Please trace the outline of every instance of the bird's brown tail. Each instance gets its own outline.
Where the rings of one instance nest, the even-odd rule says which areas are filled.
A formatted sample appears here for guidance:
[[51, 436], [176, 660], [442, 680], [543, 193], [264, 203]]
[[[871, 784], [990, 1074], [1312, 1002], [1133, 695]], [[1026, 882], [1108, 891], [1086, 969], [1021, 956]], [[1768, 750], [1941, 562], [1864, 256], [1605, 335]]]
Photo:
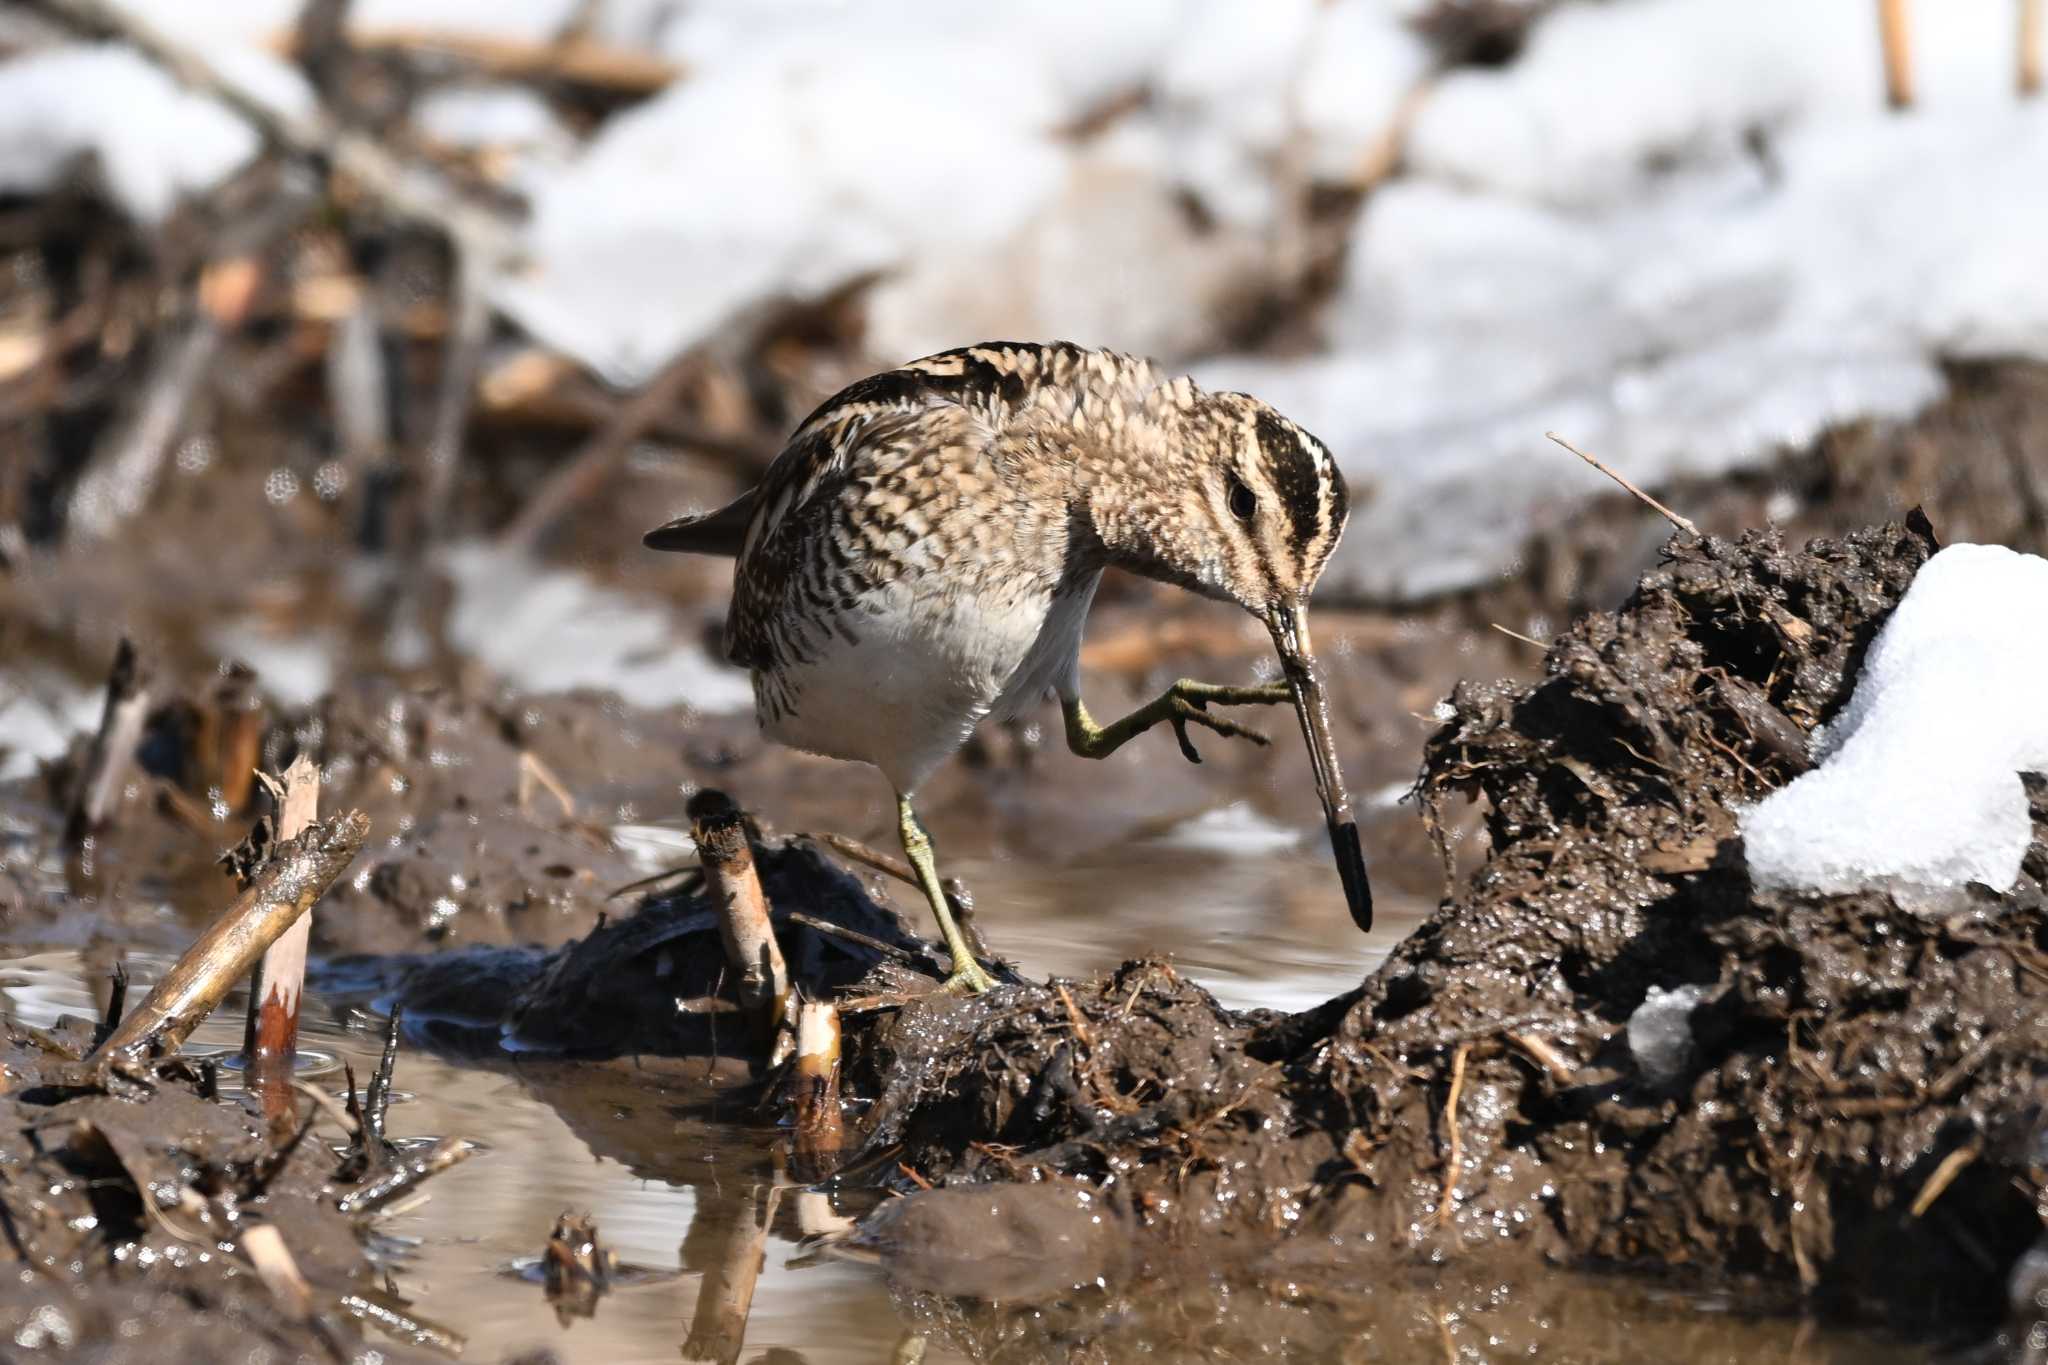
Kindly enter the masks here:
[[755, 505], [755, 490], [749, 490], [731, 503], [711, 513], [682, 517], [656, 528], [644, 535], [643, 544], [656, 550], [734, 557], [740, 554]]

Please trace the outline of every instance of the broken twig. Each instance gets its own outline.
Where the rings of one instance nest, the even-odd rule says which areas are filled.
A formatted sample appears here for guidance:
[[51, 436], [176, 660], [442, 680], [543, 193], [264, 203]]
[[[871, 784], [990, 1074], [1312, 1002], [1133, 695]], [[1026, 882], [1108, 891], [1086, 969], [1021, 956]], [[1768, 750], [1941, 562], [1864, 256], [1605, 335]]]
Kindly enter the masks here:
[[1547, 1040], [1525, 1031], [1511, 1030], [1503, 1035], [1507, 1042], [1544, 1070], [1559, 1085], [1570, 1084], [1577, 1074], [1576, 1065]]
[[1638, 487], [1628, 479], [1595, 457], [1576, 447], [1555, 432], [1546, 432], [1546, 437], [1566, 449], [1609, 478], [1688, 535], [1698, 539], [1701, 533], [1693, 522], [1677, 513]]
[[1964, 1170], [1980, 1156], [1982, 1150], [1974, 1143], [1969, 1143], [1948, 1154], [1935, 1168], [1910, 1206], [1910, 1216], [1915, 1219], [1921, 1218]]
[[501, 546], [530, 549], [565, 511], [593, 495], [624, 460], [634, 444], [668, 412], [677, 406], [686, 386], [701, 370], [701, 358], [694, 347], [671, 359], [649, 383], [617, 409], [609, 421], [545, 481], [498, 539]]
[[119, 643], [107, 684], [101, 720], [74, 791], [65, 831], [66, 843], [74, 847], [107, 824], [135, 767], [135, 753], [142, 736], [149, 708], [149, 694], [135, 648], [125, 637]]
[[289, 1317], [302, 1320], [309, 1315], [311, 1307], [311, 1289], [300, 1270], [281, 1233], [275, 1226], [266, 1222], [246, 1226], [239, 1240], [240, 1249], [256, 1272], [258, 1278]]
[[617, 1268], [617, 1255], [600, 1241], [593, 1216], [565, 1211], [560, 1215], [548, 1239], [542, 1259], [546, 1297], [556, 1311], [558, 1321], [565, 1325], [574, 1317], [593, 1317], [599, 1299], [608, 1291]]
[[708, 890], [718, 912], [721, 937], [736, 976], [738, 996], [762, 1028], [764, 1041], [772, 1037], [782, 1022], [789, 1000], [789, 973], [770, 921], [768, 904], [760, 884], [743, 813], [725, 794], [707, 789], [692, 798], [688, 808]]
[[379, 1208], [432, 1177], [467, 1159], [476, 1150], [462, 1139], [452, 1136], [442, 1138], [423, 1154], [403, 1159], [382, 1175], [339, 1200], [338, 1209], [345, 1214], [367, 1213]]
[[[911, 887], [921, 889], [921, 883], [907, 862], [852, 838], [834, 833], [805, 832], [794, 837], [822, 844], [847, 859], [881, 873]], [[974, 920], [974, 905], [972, 895], [958, 877], [947, 877], [941, 884], [948, 906], [977, 956], [984, 959], [992, 958]]]
[[301, 837], [279, 846], [270, 861], [220, 917], [213, 922], [92, 1056], [140, 1055], [155, 1050], [174, 1051], [281, 934], [311, 907], [348, 865], [368, 835], [369, 821], [360, 811], [314, 823]]
[[808, 1184], [827, 1177], [837, 1167], [846, 1142], [839, 1088], [841, 1029], [837, 1009], [828, 1001], [802, 1001], [797, 1007], [795, 1076], [793, 1082], [794, 1129], [792, 1147], [792, 1169], [798, 1179]]

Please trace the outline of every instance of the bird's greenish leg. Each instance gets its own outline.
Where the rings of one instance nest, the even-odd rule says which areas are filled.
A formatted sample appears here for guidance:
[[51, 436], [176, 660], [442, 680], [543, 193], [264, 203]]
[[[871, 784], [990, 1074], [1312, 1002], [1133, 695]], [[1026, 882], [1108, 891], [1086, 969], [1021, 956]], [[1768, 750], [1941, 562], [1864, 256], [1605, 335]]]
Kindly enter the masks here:
[[946, 991], [964, 994], [980, 994], [993, 989], [995, 983], [980, 966], [952, 914], [936, 866], [930, 839], [917, 818], [909, 798], [898, 793], [899, 827], [903, 850], [936, 917], [954, 966], [943, 987]]
[[1250, 686], [1213, 684], [1184, 679], [1173, 684], [1157, 698], [1119, 720], [1103, 725], [1095, 722], [1078, 696], [1062, 697], [1068, 747], [1078, 756], [1105, 758], [1135, 736], [1162, 723], [1172, 725], [1184, 756], [1198, 764], [1201, 760], [1189, 738], [1186, 727], [1191, 722], [1223, 735], [1247, 739], [1262, 745], [1270, 743], [1266, 736], [1206, 711], [1208, 705], [1268, 705], [1292, 701], [1291, 691], [1284, 682]]

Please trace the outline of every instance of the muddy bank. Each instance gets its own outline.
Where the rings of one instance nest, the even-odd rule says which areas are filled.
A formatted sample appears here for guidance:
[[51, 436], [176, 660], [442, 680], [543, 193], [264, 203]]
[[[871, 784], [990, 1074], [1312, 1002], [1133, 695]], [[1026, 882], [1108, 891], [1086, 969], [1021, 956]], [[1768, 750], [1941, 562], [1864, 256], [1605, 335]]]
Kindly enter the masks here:
[[1478, 872], [1354, 994], [1295, 1017], [1229, 1014], [1162, 964], [1136, 963], [1098, 981], [905, 1010], [871, 1134], [928, 1181], [1081, 1179], [1129, 1226], [1179, 1240], [1201, 1229], [1257, 1234], [1306, 1255], [1391, 1261], [1500, 1254], [1667, 1272], [1689, 1282], [1796, 1285], [1815, 1303], [1939, 1330], [1981, 1330], [2006, 1312], [2008, 1271], [2036, 1238], [2041, 1105], [2048, 1095], [2037, 1010], [2048, 972], [2042, 890], [2048, 844], [2037, 842], [2019, 887], [1943, 919], [1904, 914], [1884, 896], [1753, 895], [1734, 839], [1734, 811], [1804, 769], [1806, 734], [1847, 700], [1861, 654], [1933, 546], [1923, 522], [1789, 550], [1774, 532], [1674, 544], [1621, 610], [1583, 618], [1553, 644], [1538, 683], [1460, 686], [1426, 752], [1420, 792], [1433, 819], [1465, 795], [1483, 804], [1489, 850]]
[[[367, 1253], [375, 1217], [417, 1189], [423, 1171], [454, 1163], [432, 1138], [385, 1138], [388, 1077], [333, 1110], [308, 1109], [293, 1140], [274, 1145], [251, 1107], [222, 1095], [213, 1061], [178, 1058], [108, 1072], [81, 1061], [95, 1041], [94, 1024], [76, 1019], [44, 1032], [8, 1020], [0, 1030], [0, 1224], [18, 1273], [0, 1278], [0, 1338], [36, 1360], [114, 1362], [247, 1359], [431, 1362], [461, 1349], [461, 1339], [411, 1311]], [[456, 1160], [466, 1145], [451, 1137]]]

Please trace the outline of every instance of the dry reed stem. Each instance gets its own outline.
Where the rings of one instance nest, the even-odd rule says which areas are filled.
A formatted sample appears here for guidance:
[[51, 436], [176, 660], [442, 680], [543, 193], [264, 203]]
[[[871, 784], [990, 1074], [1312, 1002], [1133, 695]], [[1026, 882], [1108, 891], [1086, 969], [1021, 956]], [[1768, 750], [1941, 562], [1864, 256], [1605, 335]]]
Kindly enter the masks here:
[[254, 789], [268, 717], [251, 672], [237, 664], [223, 680], [201, 710], [200, 736], [196, 746], [209, 785], [217, 790], [221, 805], [229, 815], [246, 811]]
[[559, 778], [545, 762], [529, 750], [521, 750], [518, 762], [518, 784], [517, 803], [522, 814], [530, 813], [533, 795], [536, 788], [546, 790], [557, 803], [565, 820], [574, 820], [576, 809], [574, 799]]
[[1569, 1084], [1577, 1074], [1577, 1067], [1547, 1040], [1523, 1031], [1510, 1030], [1503, 1035], [1507, 1042], [1537, 1064], [1559, 1084]]
[[1914, 90], [1910, 36], [1906, 0], [1878, 0], [1879, 20], [1887, 100], [1891, 108], [1902, 111], [1914, 104]]
[[149, 691], [133, 644], [124, 637], [119, 643], [109, 675], [100, 724], [87, 755], [82, 774], [75, 787], [65, 830], [66, 843], [74, 847], [108, 823], [135, 768], [135, 754], [149, 711]]
[[369, 821], [360, 811], [317, 822], [298, 838], [282, 845], [236, 900], [201, 934], [150, 992], [91, 1055], [96, 1058], [141, 1054], [152, 1049], [175, 1050], [286, 929], [299, 919], [344, 871], [368, 835]]
[[2043, 59], [2044, 7], [2043, 0], [2019, 0], [2018, 53], [2016, 85], [2018, 94], [2024, 98], [2037, 95], [2043, 86]]
[[1978, 1158], [1981, 1152], [1976, 1143], [1969, 1143], [1953, 1151], [1938, 1164], [1910, 1206], [1910, 1216], [1915, 1219], [1921, 1218], [1964, 1170]]
[[1618, 472], [1595, 457], [1578, 448], [1555, 432], [1545, 432], [1546, 437], [1575, 455], [1599, 472], [1605, 475], [1643, 503], [1658, 513], [1683, 532], [1697, 539], [1701, 534], [1696, 525], [1644, 491]]
[[1549, 646], [1544, 642], [1495, 622], [1490, 624], [1491, 628], [1503, 635], [1547, 652]]
[[846, 1142], [840, 1098], [839, 1074], [841, 1045], [841, 1026], [838, 1012], [829, 1001], [802, 1001], [797, 1007], [795, 1078], [793, 1092], [795, 1115], [792, 1154], [801, 1179], [807, 1182], [824, 1178], [836, 1167]]
[[708, 891], [718, 913], [721, 938], [736, 976], [738, 996], [760, 1026], [764, 1039], [771, 1037], [781, 1023], [790, 998], [788, 970], [770, 920], [769, 907], [759, 879], [742, 812], [725, 794], [707, 790], [698, 794], [690, 804], [694, 835]]
[[[248, 1086], [259, 1098], [274, 1140], [288, 1134], [293, 1116], [291, 1081], [296, 1059], [297, 1036], [312, 915], [310, 909], [289, 926], [265, 952], [253, 976], [245, 1052]], [[303, 752], [294, 759], [276, 788], [279, 808], [276, 836], [280, 845], [299, 837], [317, 821], [320, 780], [319, 769]]]
[[256, 1223], [246, 1227], [239, 1240], [239, 1247], [254, 1269], [258, 1277], [283, 1309], [293, 1318], [304, 1319], [311, 1310], [311, 1290], [281, 1234], [275, 1226], [267, 1223]]
[[[684, 73], [678, 63], [581, 36], [564, 41], [504, 38], [465, 30], [393, 25], [356, 28], [348, 33], [349, 46], [359, 51], [454, 58], [493, 78], [514, 81], [536, 80], [593, 87], [627, 95], [652, 95]], [[297, 34], [279, 33], [267, 45], [281, 55], [294, 55], [298, 47]]]

